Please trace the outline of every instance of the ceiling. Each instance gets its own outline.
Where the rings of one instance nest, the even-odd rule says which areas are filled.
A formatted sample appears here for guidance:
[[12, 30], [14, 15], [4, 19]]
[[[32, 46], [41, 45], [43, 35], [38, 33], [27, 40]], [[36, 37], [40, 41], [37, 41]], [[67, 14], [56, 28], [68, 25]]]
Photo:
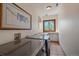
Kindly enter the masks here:
[[[59, 6], [56, 6], [56, 3], [34, 3], [30, 4], [26, 4], [26, 5], [30, 5], [31, 6], [38, 11], [41, 11], [41, 13], [43, 16], [46, 15], [50, 15], [57, 14], [57, 7]], [[47, 6], [51, 6], [53, 7], [49, 10], [46, 9]]]
[[[56, 6], [56, 3], [23, 3], [24, 7], [25, 6], [33, 7], [31, 8], [41, 14], [42, 16], [46, 15], [50, 15], [57, 14], [57, 10], [58, 6]], [[53, 7], [49, 10], [46, 9], [47, 6], [51, 6]], [[38, 11], [39, 11], [40, 12], [38, 12]]]

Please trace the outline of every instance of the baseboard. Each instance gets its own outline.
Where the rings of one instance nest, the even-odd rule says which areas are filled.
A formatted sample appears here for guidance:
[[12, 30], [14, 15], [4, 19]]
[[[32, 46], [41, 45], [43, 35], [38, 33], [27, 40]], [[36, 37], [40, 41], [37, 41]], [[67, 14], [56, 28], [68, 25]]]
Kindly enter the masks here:
[[59, 44], [60, 45], [59, 41], [50, 41], [50, 42]]
[[60, 43], [60, 47], [61, 47], [65, 57], [66, 55], [67, 57], [67, 55], [64, 50], [62, 46], [61, 45]]

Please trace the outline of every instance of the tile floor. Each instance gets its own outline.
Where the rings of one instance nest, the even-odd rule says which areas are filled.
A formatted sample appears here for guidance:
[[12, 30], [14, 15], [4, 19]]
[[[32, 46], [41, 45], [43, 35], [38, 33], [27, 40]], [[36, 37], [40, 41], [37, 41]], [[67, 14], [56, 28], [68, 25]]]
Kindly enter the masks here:
[[54, 42], [50, 42], [50, 56], [65, 56], [65, 55], [63, 51], [63, 50], [58, 43]]
[[[62, 48], [60, 47], [60, 44], [58, 42], [51, 42], [49, 41], [49, 46], [50, 46], [50, 56], [65, 56], [65, 54]], [[37, 56], [46, 56], [46, 54], [45, 51], [42, 52], [42, 51], [40, 51], [40, 54], [38, 54]], [[44, 47], [44, 48], [46, 48]], [[45, 49], [44, 50], [45, 50]]]

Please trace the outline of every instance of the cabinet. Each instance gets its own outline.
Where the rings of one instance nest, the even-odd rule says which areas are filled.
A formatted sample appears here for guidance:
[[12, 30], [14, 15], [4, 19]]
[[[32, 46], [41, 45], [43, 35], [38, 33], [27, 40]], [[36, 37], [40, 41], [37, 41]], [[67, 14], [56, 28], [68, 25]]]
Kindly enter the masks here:
[[22, 39], [18, 42], [19, 41], [14, 41], [6, 43], [2, 45], [0, 45], [0, 56], [32, 56], [33, 54], [33, 56], [37, 55], [37, 54], [41, 49], [43, 46], [43, 42], [39, 40], [34, 39], [36, 40], [32, 39]]
[[14, 41], [6, 43], [2, 45], [0, 45], [0, 55], [7, 56], [26, 56], [30, 55], [28, 56], [32, 55], [33, 52], [32, 51], [31, 40], [29, 39], [21, 39], [21, 41], [19, 42]]
[[50, 41], [59, 41], [59, 34], [57, 33], [49, 33], [50, 39]]
[[20, 47], [14, 51], [7, 55], [12, 56], [27, 56], [31, 55], [32, 52], [31, 47], [31, 42], [29, 42], [24, 45], [25, 46]]

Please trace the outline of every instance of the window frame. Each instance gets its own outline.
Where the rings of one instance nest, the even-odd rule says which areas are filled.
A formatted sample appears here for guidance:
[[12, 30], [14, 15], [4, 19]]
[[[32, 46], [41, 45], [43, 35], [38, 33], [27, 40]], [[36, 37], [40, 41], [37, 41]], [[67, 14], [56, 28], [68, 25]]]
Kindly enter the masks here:
[[[49, 20], [43, 20], [43, 32], [56, 32], [56, 19], [51, 19]], [[44, 23], [48, 21], [49, 23], [49, 21], [53, 21], [54, 23], [54, 30], [53, 31], [49, 30], [50, 31], [45, 31], [44, 27], [45, 29]]]

